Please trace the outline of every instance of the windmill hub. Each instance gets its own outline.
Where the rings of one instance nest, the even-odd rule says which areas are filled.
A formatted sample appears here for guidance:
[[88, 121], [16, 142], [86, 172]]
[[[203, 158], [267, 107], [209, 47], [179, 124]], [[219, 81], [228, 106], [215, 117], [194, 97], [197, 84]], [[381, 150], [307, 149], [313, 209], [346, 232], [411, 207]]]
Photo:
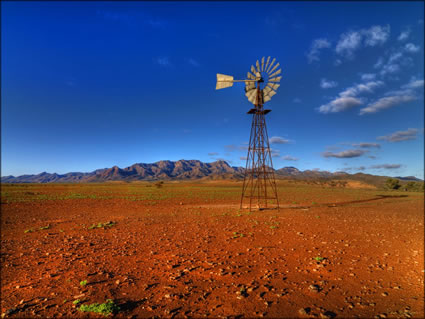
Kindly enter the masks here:
[[265, 119], [265, 115], [271, 111], [263, 109], [263, 104], [271, 100], [271, 97], [275, 95], [281, 79], [280, 75], [282, 71], [279, 67], [279, 63], [275, 64], [276, 58], [271, 61], [269, 56], [266, 61], [264, 56], [260, 62], [256, 60], [256, 67], [252, 66], [245, 79], [239, 80], [235, 80], [232, 76], [221, 74], [217, 74], [217, 79], [216, 90], [232, 86], [236, 82], [245, 82], [245, 94], [249, 101], [256, 107], [251, 109], [247, 113], [253, 115], [252, 120], [251, 133], [250, 137], [241, 199], [240, 208], [244, 208], [243, 203], [249, 199], [249, 211], [256, 204], [258, 209], [265, 209], [275, 202], [275, 207], [279, 210], [279, 204], [270, 148]]

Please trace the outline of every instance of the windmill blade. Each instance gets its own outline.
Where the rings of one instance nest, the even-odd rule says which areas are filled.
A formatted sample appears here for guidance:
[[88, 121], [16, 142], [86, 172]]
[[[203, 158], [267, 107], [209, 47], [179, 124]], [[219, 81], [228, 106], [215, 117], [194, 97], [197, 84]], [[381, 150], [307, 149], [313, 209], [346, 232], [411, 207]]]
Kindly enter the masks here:
[[271, 78], [275, 77], [280, 74], [281, 74], [282, 70], [283, 69], [280, 69], [278, 70], [274, 73], [269, 76]]
[[273, 96], [277, 93], [275, 91], [271, 90], [270, 91], [267, 95], [264, 96], [264, 103], [270, 101], [272, 96]]
[[268, 82], [280, 82], [280, 81], [282, 77], [280, 76], [281, 77], [269, 78]]
[[276, 91], [270, 90], [270, 92], [266, 95], [269, 96], [270, 98], [276, 94]]
[[249, 91], [245, 94], [250, 102], [255, 103], [257, 94], [257, 90], [255, 89], [253, 89]]
[[[276, 60], [274, 57], [271, 63], [270, 62], [269, 69], [270, 69]], [[266, 72], [268, 73], [268, 69]]]
[[252, 64], [251, 69], [252, 74], [254, 74], [255, 75], [257, 71], [256, 71], [254, 66]]
[[257, 60], [256, 62], [257, 72], [261, 72], [259, 61]]
[[250, 98], [248, 100], [255, 105], [256, 103], [256, 94], [254, 95]]
[[255, 75], [251, 74], [253, 73], [247, 72], [247, 77], [248, 79], [255, 80], [256, 79]]
[[270, 55], [267, 59], [266, 64], [264, 70], [265, 72], [267, 70], [270, 59]]
[[264, 70], [264, 61], [265, 57], [262, 57], [261, 64], [261, 72], [265, 71]]
[[252, 93], [248, 99], [249, 101], [255, 105], [257, 101], [257, 91], [256, 89], [253, 95]]
[[278, 63], [268, 72], [269, 76], [280, 64]]
[[277, 84], [275, 84], [269, 83], [268, 82], [267, 87], [269, 87], [274, 90], [276, 91], [280, 85], [280, 84], [275, 83]]
[[217, 77], [216, 90], [225, 88], [233, 86], [233, 76], [226, 75], [222, 74], [217, 74]]
[[247, 82], [249, 81], [245, 82], [245, 91], [247, 92], [255, 88], [255, 83], [253, 82]]
[[267, 86], [267, 87], [263, 89], [264, 96], [270, 95], [269, 94], [272, 90], [272, 88], [271, 88]]

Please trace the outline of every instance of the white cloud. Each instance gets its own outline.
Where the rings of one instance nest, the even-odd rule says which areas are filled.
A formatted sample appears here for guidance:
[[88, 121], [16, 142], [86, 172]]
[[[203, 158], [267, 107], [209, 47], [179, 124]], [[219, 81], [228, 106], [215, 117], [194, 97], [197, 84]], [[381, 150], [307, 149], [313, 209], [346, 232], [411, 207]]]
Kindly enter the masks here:
[[348, 31], [350, 32], [344, 33], [340, 36], [340, 39], [336, 46], [336, 52], [341, 55], [348, 57], [354, 56], [353, 55], [354, 51], [361, 47], [361, 43], [362, 37], [360, 32], [352, 31]]
[[398, 51], [391, 54], [386, 62], [384, 64], [384, 60], [381, 56], [378, 61], [374, 66], [376, 68], [381, 68], [380, 75], [384, 76], [388, 74], [393, 74], [401, 71], [401, 66], [413, 66], [413, 61], [411, 57], [407, 57], [403, 54], [406, 52], [414, 53], [419, 51], [419, 47], [412, 44], [413, 43], [408, 43], [402, 48]]
[[271, 156], [274, 157], [280, 157], [280, 150], [271, 148]]
[[199, 62], [192, 58], [188, 58], [190, 59], [187, 59], [187, 62], [191, 65], [195, 67], [199, 67], [200, 66]]
[[347, 58], [351, 58], [354, 56], [354, 52], [363, 46], [361, 45], [375, 47], [373, 46], [381, 45], [387, 41], [389, 37], [390, 33], [390, 25], [384, 26], [375, 25], [367, 29], [363, 29], [356, 31], [349, 31], [345, 33], [341, 34], [340, 38], [336, 46], [335, 50], [337, 54], [344, 56]]
[[369, 152], [366, 150], [345, 150], [347, 151], [338, 152], [340, 153], [326, 152], [322, 153], [322, 156], [328, 158], [328, 157], [343, 158], [352, 158], [361, 156], [367, 152]]
[[276, 136], [274, 136], [270, 138], [269, 141], [270, 144], [286, 144], [290, 142], [291, 141], [282, 137]]
[[338, 84], [336, 81], [330, 81], [329, 79], [329, 81], [324, 78], [322, 78], [320, 83], [320, 87], [324, 89], [333, 88], [339, 85]]
[[409, 36], [411, 31], [410, 29], [406, 29], [405, 31], [402, 31], [397, 39], [398, 41], [402, 41], [406, 40]]
[[410, 82], [408, 84], [401, 86], [401, 88], [406, 89], [414, 89], [424, 87], [424, 80], [417, 80], [414, 78], [412, 78]]
[[388, 60], [389, 65], [390, 64], [398, 60], [403, 56], [402, 52], [396, 52], [392, 54], [391, 55]]
[[400, 104], [409, 102], [418, 99], [417, 95], [414, 90], [420, 88], [424, 87], [424, 80], [419, 80], [414, 77], [406, 84], [401, 86], [401, 90], [396, 90], [390, 91], [385, 93], [383, 97], [365, 107], [360, 110], [360, 115], [375, 113], [380, 111]]
[[416, 139], [419, 130], [414, 128], [409, 128], [408, 130], [404, 131], [397, 131], [389, 135], [376, 137], [379, 140], [385, 140], [389, 142], [399, 142], [403, 141]]
[[342, 64], [342, 61], [340, 59], [336, 59], [334, 63], [335, 66], [338, 66]]
[[367, 168], [364, 166], [361, 166], [357, 167], [348, 167], [342, 168], [339, 170], [346, 171], [363, 171]]
[[384, 82], [380, 81], [371, 81], [363, 84], [359, 84], [348, 88], [339, 94], [342, 97], [355, 97], [362, 93], [373, 93], [375, 89], [384, 85]]
[[325, 48], [329, 48], [331, 47], [331, 43], [325, 38], [320, 38], [314, 40], [311, 45], [310, 50], [307, 55], [307, 56], [309, 63], [311, 63], [315, 61], [320, 61], [320, 50]]
[[379, 112], [380, 111], [400, 104], [409, 102], [414, 100], [417, 98], [413, 95], [409, 95], [407, 94], [405, 95], [395, 95], [381, 98], [374, 102], [370, 104], [366, 107], [361, 109], [359, 114], [361, 115]]
[[154, 60], [157, 64], [158, 64], [163, 67], [166, 67], [171, 66], [171, 62], [170, 62], [168, 57], [159, 57]]
[[363, 93], [373, 93], [375, 89], [385, 84], [381, 81], [371, 81], [369, 82], [360, 84], [350, 87], [339, 93], [339, 96], [327, 104], [321, 105], [318, 109], [319, 112], [324, 114], [331, 113], [335, 113], [347, 110], [353, 107], [361, 105], [364, 103], [362, 99], [357, 96]]
[[364, 81], [370, 81], [375, 79], [376, 75], [377, 74], [371, 73], [366, 73], [368, 74], [363, 74], [361, 75], [361, 79]]
[[324, 114], [341, 112], [356, 106], [362, 105], [362, 101], [356, 98], [352, 97], [340, 97], [335, 99], [329, 103], [324, 105], [322, 105], [318, 108], [319, 112]]
[[289, 156], [291, 155], [287, 155], [282, 157], [283, 160], [292, 161], [298, 161], [299, 159], [295, 157]]
[[381, 68], [379, 67], [383, 66], [384, 62], [384, 59], [381, 57], [379, 57], [378, 61], [374, 64], [374, 68]]
[[388, 63], [383, 66], [381, 71], [380, 72], [381, 76], [385, 76], [387, 74], [391, 74], [396, 73], [401, 70], [399, 64], [388, 64]]
[[370, 148], [374, 147], [376, 148], [380, 148], [380, 144], [378, 143], [355, 143], [351, 145], [355, 147], [366, 148]]
[[401, 167], [401, 165], [399, 164], [382, 164], [378, 165], [374, 165], [370, 166], [370, 169], [397, 169]]
[[389, 37], [390, 33], [390, 27], [389, 25], [382, 27], [384, 26], [375, 25], [377, 26], [373, 26], [368, 29], [363, 29], [362, 32], [365, 37], [365, 42], [366, 46], [372, 46], [381, 45], [387, 41]]
[[411, 53], [415, 53], [419, 51], [419, 46], [416, 46], [412, 43], [407, 43], [404, 48], [405, 50], [406, 51]]

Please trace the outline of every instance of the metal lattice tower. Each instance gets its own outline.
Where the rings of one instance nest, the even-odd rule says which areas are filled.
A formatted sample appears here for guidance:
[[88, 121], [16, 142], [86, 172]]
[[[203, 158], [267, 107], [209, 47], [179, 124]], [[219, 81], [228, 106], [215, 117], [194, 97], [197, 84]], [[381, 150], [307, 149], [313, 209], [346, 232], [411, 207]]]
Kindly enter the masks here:
[[245, 82], [245, 90], [248, 100], [256, 106], [247, 112], [253, 115], [244, 179], [240, 204], [240, 208], [249, 208], [250, 212], [254, 208], [262, 209], [269, 208], [275, 208], [279, 209], [279, 204], [270, 148], [266, 124], [265, 115], [272, 111], [263, 108], [264, 103], [269, 101], [276, 91], [279, 86], [281, 69], [276, 70], [280, 63], [274, 65], [275, 59], [269, 64], [270, 58], [269, 56], [265, 64], [265, 57], [262, 57], [261, 65], [257, 59], [256, 67], [251, 66], [252, 73], [248, 72], [246, 80], [234, 80], [232, 76], [217, 74], [217, 84], [216, 89], [220, 89], [232, 86], [234, 82]]
[[[251, 109], [248, 113], [253, 115], [246, 165], [245, 173], [240, 204], [240, 208], [247, 208], [251, 211], [256, 205], [258, 209], [274, 207], [279, 208], [279, 204], [271, 154], [267, 130], [265, 115], [271, 111], [263, 109], [262, 98], [263, 94], [262, 90], [258, 88], [260, 92], [257, 96], [258, 101], [255, 108]], [[246, 207], [244, 203], [249, 201]]]

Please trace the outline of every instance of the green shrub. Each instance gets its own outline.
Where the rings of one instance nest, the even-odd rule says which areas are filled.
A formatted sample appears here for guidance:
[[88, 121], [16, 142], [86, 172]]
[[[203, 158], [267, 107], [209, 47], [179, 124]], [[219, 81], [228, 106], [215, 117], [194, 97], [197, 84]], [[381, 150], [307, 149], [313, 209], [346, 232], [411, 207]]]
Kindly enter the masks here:
[[402, 187], [403, 190], [408, 191], [419, 192], [424, 191], [424, 183], [422, 182], [416, 182], [410, 181]]
[[119, 306], [115, 304], [113, 300], [109, 299], [105, 303], [101, 304], [97, 303], [94, 303], [90, 305], [83, 305], [82, 304], [78, 311], [87, 312], [92, 312], [102, 314], [103, 316], [107, 316], [115, 313], [119, 311], [120, 310]]
[[400, 188], [401, 186], [400, 181], [398, 179], [392, 178], [390, 178], [386, 180], [385, 185], [386, 188], [392, 190], [396, 190]]

